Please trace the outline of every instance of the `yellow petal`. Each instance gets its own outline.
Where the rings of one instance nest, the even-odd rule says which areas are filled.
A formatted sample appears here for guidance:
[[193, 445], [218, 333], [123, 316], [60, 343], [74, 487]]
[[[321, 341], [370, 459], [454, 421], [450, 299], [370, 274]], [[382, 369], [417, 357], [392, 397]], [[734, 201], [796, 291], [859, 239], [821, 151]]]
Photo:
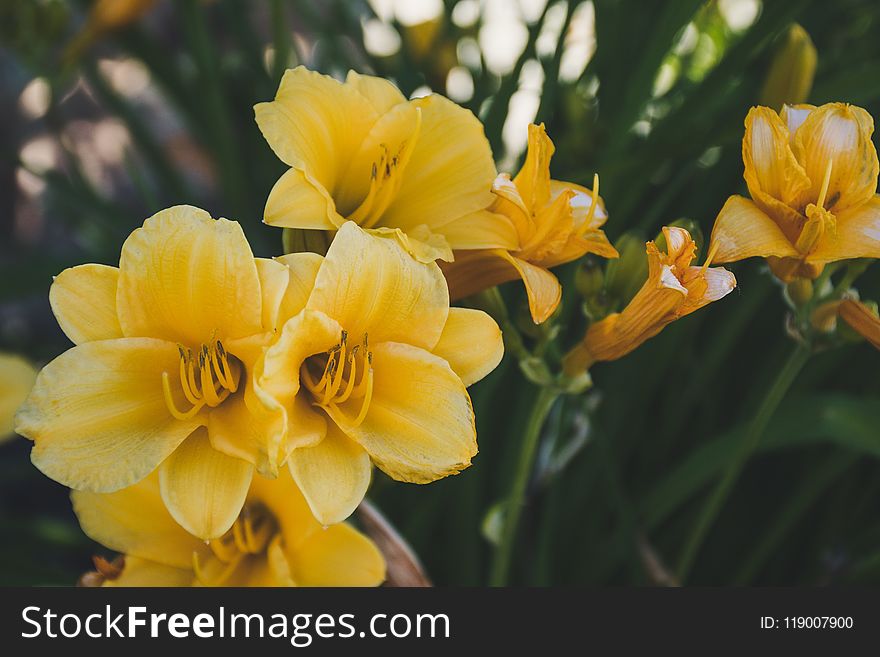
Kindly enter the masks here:
[[378, 236], [397, 240], [400, 245], [408, 254], [419, 262], [429, 264], [439, 259], [448, 262], [453, 261], [453, 254], [445, 237], [437, 233], [433, 233], [422, 223], [408, 233], [404, 233], [401, 229], [381, 227], [374, 229], [368, 229], [370, 233]]
[[812, 184], [809, 189], [801, 198], [801, 205], [817, 202], [830, 161], [831, 175], [823, 207], [837, 214], [865, 202], [875, 194], [877, 188], [878, 170], [878, 155], [871, 139], [874, 127], [872, 116], [862, 108], [842, 103], [830, 103], [821, 106], [807, 116], [795, 134], [793, 146], [794, 153], [803, 165]]
[[190, 206], [179, 206], [158, 212], [130, 235], [122, 247], [117, 304], [120, 323], [126, 337], [155, 337], [181, 343], [192, 348], [216, 339], [239, 338], [260, 332], [262, 316], [260, 284], [253, 255], [239, 224], [225, 219], [213, 220], [206, 212]]
[[325, 438], [315, 446], [295, 449], [291, 453], [288, 461], [291, 473], [317, 520], [324, 525], [330, 525], [344, 520], [352, 513], [363, 498], [370, 483], [371, 473], [370, 457], [363, 448], [344, 434], [331, 422], [328, 427]]
[[260, 283], [262, 298], [262, 331], [275, 332], [284, 321], [279, 321], [282, 303], [288, 288], [290, 279], [289, 270], [283, 263], [270, 259], [256, 258], [255, 262]]
[[230, 528], [238, 516], [244, 503], [253, 474], [253, 466], [246, 461], [225, 455], [211, 446], [206, 430], [200, 429], [194, 433], [177, 448], [159, 467], [160, 489], [163, 501], [174, 519], [190, 533], [204, 540], [208, 540], [220, 537]]
[[437, 265], [416, 262], [394, 239], [368, 234], [352, 222], [347, 222], [340, 230], [332, 243], [318, 274], [307, 308], [320, 311], [334, 319], [355, 338], [368, 334], [370, 343], [393, 340], [431, 349], [438, 340], [448, 313], [448, 293], [445, 280]]
[[542, 124], [538, 125], [532, 124], [528, 125], [528, 148], [525, 161], [521, 169], [513, 180], [528, 208], [539, 208], [547, 204], [550, 200], [550, 180], [549, 163], [556, 149]]
[[517, 231], [510, 219], [504, 215], [486, 210], [480, 210], [443, 225], [437, 231], [445, 237], [447, 242], [453, 250], [486, 249], [499, 248], [509, 250], [517, 250], [520, 244]]
[[0, 352], [0, 442], [14, 434], [14, 420], [15, 414], [20, 405], [25, 401], [33, 386], [37, 376], [36, 370], [30, 363], [20, 356]]
[[264, 505], [278, 522], [284, 545], [287, 550], [293, 550], [321, 527], [320, 523], [316, 520], [300, 490], [295, 483], [288, 468], [283, 468], [275, 480], [257, 476], [253, 479], [247, 502], [256, 502]]
[[851, 327], [873, 345], [875, 348], [880, 349], [880, 320], [867, 306], [854, 300], [846, 299], [840, 303], [837, 310], [839, 314], [847, 323]]
[[193, 585], [194, 576], [192, 570], [188, 568], [176, 568], [159, 563], [134, 557], [126, 556], [123, 570], [118, 578], [104, 581], [103, 587], [188, 587]]
[[66, 269], [55, 278], [50, 290], [49, 298], [52, 309], [61, 328], [75, 345], [94, 340], [118, 338], [123, 336], [116, 310], [117, 285], [119, 274], [118, 268], [95, 264], [88, 264]]
[[450, 308], [449, 315], [438, 343], [432, 352], [447, 361], [452, 369], [462, 380], [465, 386], [469, 386], [491, 373], [502, 359], [504, 350], [501, 331], [493, 319], [483, 311], [463, 308]]
[[292, 576], [290, 564], [284, 549], [281, 535], [276, 535], [270, 542], [264, 555], [256, 555], [248, 559], [238, 567], [229, 580], [225, 582], [223, 586], [268, 587], [287, 587], [296, 586]]
[[396, 197], [384, 214], [381, 225], [401, 228], [405, 231], [419, 224], [425, 224], [434, 232], [449, 222], [487, 207], [492, 202], [491, 185], [496, 173], [489, 144], [485, 137], [482, 124], [472, 113], [441, 96], [432, 95], [411, 102], [421, 111], [421, 129]]
[[816, 109], [816, 106], [807, 104], [799, 104], [791, 105], [785, 104], [780, 112], [780, 116], [788, 129], [790, 137], [790, 143], [794, 142], [794, 137], [797, 131], [809, 114]]
[[274, 259], [286, 266], [289, 271], [289, 278], [279, 313], [282, 323], [297, 314], [305, 307], [314, 285], [317, 274], [324, 259], [321, 255], [315, 253], [304, 252], [288, 254]]
[[852, 258], [880, 258], [880, 196], [875, 195], [865, 203], [845, 211], [837, 216], [837, 229], [835, 234], [826, 234], [809, 258], [810, 262], [820, 263]]
[[761, 192], [786, 204], [792, 204], [811, 184], [804, 169], [795, 157], [790, 146], [788, 129], [776, 112], [766, 107], [753, 107], [747, 115], [742, 149], [745, 169], [744, 177], [753, 198], [757, 197]]
[[163, 341], [144, 338], [124, 338], [86, 343], [75, 347], [53, 360], [40, 372], [33, 390], [16, 417], [17, 431], [35, 442], [31, 455], [32, 462], [48, 476], [71, 488], [110, 492], [136, 483], [156, 468], [203, 421], [201, 414], [187, 421], [180, 421], [170, 416], [165, 403], [161, 381], [162, 371], [178, 372], [179, 358], [176, 345]]
[[138, 557], [169, 566], [186, 569], [191, 567], [193, 552], [200, 548], [200, 541], [189, 533], [174, 520], [166, 508], [160, 495], [158, 475], [154, 474], [136, 484], [113, 493], [95, 493], [84, 491], [72, 491], [71, 496], [74, 511], [84, 532], [91, 538], [106, 547], [133, 557]]
[[243, 392], [231, 396], [219, 406], [211, 410], [207, 420], [208, 434], [213, 447], [226, 455], [247, 461], [252, 464], [265, 476], [277, 476], [278, 468], [283, 459], [282, 442], [287, 432], [287, 417], [280, 403], [260, 388], [253, 377], [249, 377]]
[[[343, 84], [332, 78], [300, 67], [285, 72], [274, 101], [256, 105], [254, 109], [257, 123], [269, 145], [280, 159], [293, 168], [303, 171], [332, 196], [343, 179], [346, 166], [379, 116], [372, 102], [359, 92], [355, 85]], [[351, 193], [364, 197], [370, 182], [366, 180], [345, 182], [361, 185]]]
[[754, 202], [739, 196], [731, 196], [721, 210], [714, 224], [710, 244], [710, 250], [714, 251], [714, 262], [732, 262], [751, 257], [798, 257], [798, 253], [775, 222], [756, 206]]
[[346, 524], [340, 524], [317, 531], [302, 545], [293, 551], [288, 551], [296, 583], [301, 586], [377, 586], [385, 580], [385, 561], [378, 549], [367, 537]]
[[528, 262], [522, 259], [512, 256], [506, 252], [501, 252], [506, 260], [516, 269], [523, 281], [526, 289], [531, 316], [535, 324], [540, 324], [550, 317], [561, 302], [562, 288], [556, 276], [546, 269]]
[[[357, 427], [342, 427], [344, 431], [366, 449], [375, 464], [394, 479], [414, 483], [427, 483], [458, 472], [470, 465], [471, 459], [477, 452], [476, 435], [472, 408], [465, 386], [446, 361], [421, 349], [408, 345], [388, 342], [373, 346], [374, 392], [364, 423]], [[352, 417], [353, 410], [347, 410], [347, 416]]]
[[393, 84], [384, 78], [367, 75], [361, 75], [351, 69], [347, 74], [345, 84], [355, 89], [371, 103], [377, 114], [381, 115], [392, 109], [395, 105], [403, 103], [407, 100]]
[[325, 352], [338, 343], [342, 332], [340, 324], [319, 311], [306, 309], [292, 318], [285, 324], [277, 341], [267, 349], [257, 374], [259, 387], [277, 400], [284, 408], [291, 408], [294, 397], [300, 392], [300, 370], [305, 359], [312, 355]]
[[328, 191], [308, 173], [300, 169], [291, 168], [278, 179], [268, 195], [264, 211], [264, 223], [272, 226], [304, 229], [335, 230], [344, 220], [337, 211], [335, 202]]

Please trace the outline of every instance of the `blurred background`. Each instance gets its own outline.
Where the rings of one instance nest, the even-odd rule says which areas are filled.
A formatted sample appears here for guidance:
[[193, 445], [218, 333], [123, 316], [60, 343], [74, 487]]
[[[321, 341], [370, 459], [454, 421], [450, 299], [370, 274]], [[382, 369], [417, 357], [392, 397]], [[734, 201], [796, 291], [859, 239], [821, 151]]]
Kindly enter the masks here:
[[[743, 120], [750, 105], [846, 100], [880, 116], [880, 5], [872, 0], [741, 0], [645, 2], [634, 0], [104, 0], [0, 0], [0, 351], [24, 357], [10, 361], [0, 397], [12, 399], [31, 383], [33, 370], [70, 346], [48, 308], [50, 278], [68, 266], [88, 262], [116, 264], [121, 243], [146, 217], [172, 204], [190, 203], [241, 222], [257, 256], [279, 255], [282, 231], [261, 225], [263, 202], [284, 168], [265, 143], [253, 119], [253, 104], [273, 97], [284, 69], [300, 64], [341, 78], [349, 68], [390, 78], [409, 96], [443, 93], [481, 117], [500, 170], [516, 172], [525, 147], [528, 122], [544, 122], [557, 147], [553, 177], [589, 185], [597, 171], [610, 216], [606, 229], [611, 238], [653, 239], [662, 224], [687, 219], [707, 233], [728, 195], [743, 192], [741, 150]], [[789, 350], [781, 291], [759, 261], [735, 264], [739, 287], [729, 298], [674, 324], [629, 357], [593, 368], [594, 390], [555, 408], [529, 489], [522, 534], [515, 556], [513, 583], [534, 585], [646, 585], [671, 583], [664, 562], [674, 563], [709, 486], [732, 455], [739, 429], [759, 402]], [[880, 580], [880, 354], [856, 343], [814, 357], [784, 402], [700, 553], [689, 584], [874, 584]], [[411, 543], [433, 580], [440, 585], [484, 585], [497, 525], [496, 505], [509, 488], [524, 413], [535, 390], [508, 361], [473, 389], [481, 453], [465, 473], [425, 487], [393, 483], [378, 472], [369, 496]], [[71, 585], [103, 550], [81, 535], [64, 489], [29, 464], [29, 441], [12, 436], [0, 446], [0, 585]], [[566, 284], [564, 317], [580, 316], [572, 264], [558, 272]], [[863, 299], [878, 298], [877, 267], [859, 281]], [[503, 289], [511, 309], [525, 309], [520, 284]], [[808, 62], [812, 47], [819, 56], [814, 78]], [[584, 321], [562, 328], [576, 338]]]

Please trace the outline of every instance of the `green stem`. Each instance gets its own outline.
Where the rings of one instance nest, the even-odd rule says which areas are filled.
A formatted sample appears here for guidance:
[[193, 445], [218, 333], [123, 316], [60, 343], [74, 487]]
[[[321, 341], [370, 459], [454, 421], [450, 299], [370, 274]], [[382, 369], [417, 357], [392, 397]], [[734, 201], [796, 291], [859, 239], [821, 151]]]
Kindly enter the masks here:
[[544, 387], [539, 390], [526, 425], [519, 453], [519, 459], [512, 486], [507, 502], [501, 541], [496, 550], [489, 583], [493, 586], [506, 586], [518, 526], [527, 487], [532, 470], [542, 427], [547, 416], [560, 393], [552, 387]]
[[744, 432], [736, 453], [703, 508], [682, 554], [678, 567], [679, 580], [684, 582], [707, 535], [746, 463], [757, 447], [769, 422], [810, 355], [810, 351], [802, 346], [798, 345], [780, 371], [753, 419]]

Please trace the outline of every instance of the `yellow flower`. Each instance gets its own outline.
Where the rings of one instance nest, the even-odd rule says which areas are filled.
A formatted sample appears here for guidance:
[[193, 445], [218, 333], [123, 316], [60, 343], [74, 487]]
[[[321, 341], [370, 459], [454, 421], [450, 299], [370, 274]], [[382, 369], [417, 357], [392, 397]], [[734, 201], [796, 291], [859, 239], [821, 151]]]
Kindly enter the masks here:
[[743, 144], [744, 176], [753, 200], [731, 196], [716, 219], [710, 247], [716, 250], [715, 262], [730, 262], [756, 256], [766, 257], [775, 275], [786, 282], [798, 277], [815, 278], [828, 262], [859, 257], [880, 257], [880, 198], [876, 194], [878, 174], [878, 156], [871, 139], [874, 121], [864, 109], [841, 103], [831, 103], [817, 108], [805, 105], [785, 106], [780, 114], [766, 107], [754, 107], [746, 118]]
[[668, 324], [730, 293], [737, 286], [733, 273], [719, 267], [709, 268], [712, 253], [703, 266], [691, 266], [696, 254], [696, 245], [687, 230], [677, 227], [663, 227], [668, 253], [662, 253], [653, 242], [646, 243], [649, 269], [648, 279], [622, 312], [612, 314], [589, 327], [582, 342], [573, 349], [565, 359], [565, 369], [570, 374], [575, 374], [597, 361], [607, 361], [621, 358], [661, 331]]
[[13, 354], [0, 353], [0, 443], [14, 436], [14, 417], [17, 409], [24, 402], [34, 383], [36, 376], [36, 371], [30, 363], [21, 357]]
[[562, 287], [549, 268], [577, 259], [587, 253], [594, 253], [607, 258], [617, 258], [618, 254], [601, 229], [607, 218], [603, 201], [598, 196], [598, 177], [594, 179], [594, 192], [572, 183], [550, 180], [549, 163], [555, 149], [542, 124], [530, 125], [527, 157], [520, 172], [511, 180], [508, 174], [500, 174], [491, 187], [497, 198], [489, 210], [497, 213], [499, 224], [510, 222], [515, 228], [518, 242], [514, 248], [499, 248], [475, 251], [455, 251], [455, 262], [441, 265], [446, 276], [452, 299], [461, 298], [510, 280], [521, 279], [525, 285], [532, 317], [535, 323], [542, 323], [553, 313], [561, 299]]
[[[63, 271], [53, 282], [49, 299], [58, 322], [75, 346], [48, 364], [40, 373], [33, 390], [17, 416], [17, 432], [33, 440], [32, 462], [47, 475], [74, 489], [110, 492], [135, 484], [158, 467], [163, 498], [172, 515], [192, 533], [209, 540], [229, 530], [243, 503], [256, 465], [262, 472], [277, 473], [279, 445], [284, 433], [283, 414], [269, 397], [261, 401], [250, 380], [254, 363], [275, 333], [275, 322], [288, 277], [287, 268], [275, 261], [255, 259], [238, 223], [210, 217], [206, 212], [187, 205], [160, 211], [131, 234], [122, 247], [119, 268], [90, 263]], [[206, 426], [208, 440], [195, 430]]]
[[208, 542], [192, 535], [176, 523], [163, 504], [159, 476], [152, 475], [132, 486], [113, 493], [74, 491], [71, 495], [75, 512], [85, 533], [96, 541], [125, 555], [121, 573], [109, 573], [106, 586], [377, 586], [385, 579], [385, 562], [375, 545], [366, 537], [345, 523], [325, 528], [312, 516], [301, 494], [288, 474], [282, 473], [276, 480], [254, 477], [243, 506], [226, 533]]
[[344, 83], [300, 67], [286, 71], [274, 101], [255, 105], [256, 122], [277, 156], [291, 168], [276, 182], [267, 201], [264, 221], [274, 226], [335, 231], [348, 219], [366, 228], [383, 227], [403, 231], [412, 241], [412, 254], [425, 262], [440, 258], [451, 259], [451, 249], [507, 247], [516, 242], [512, 229], [483, 210], [492, 202], [491, 183], [496, 174], [491, 152], [480, 122], [469, 111], [436, 94], [408, 102], [390, 81], [350, 72]]
[[876, 348], [880, 350], [880, 318], [866, 305], [857, 301], [849, 299], [845, 299], [838, 304], [837, 311], [839, 316], [845, 320], [850, 327], [863, 337]]
[[394, 479], [423, 484], [465, 469], [477, 451], [473, 412], [466, 387], [489, 373], [501, 359], [503, 348], [499, 326], [484, 312], [450, 307], [445, 282], [437, 264], [414, 261], [393, 237], [370, 234], [349, 221], [340, 228], [324, 259], [315, 254], [292, 254], [278, 259], [289, 266], [291, 279], [300, 282], [288, 295], [292, 308], [305, 307], [285, 323], [277, 342], [268, 349], [257, 369], [257, 384], [263, 393], [273, 396], [287, 412], [289, 468], [318, 520], [328, 525], [346, 518], [362, 499], [371, 479], [371, 461]]

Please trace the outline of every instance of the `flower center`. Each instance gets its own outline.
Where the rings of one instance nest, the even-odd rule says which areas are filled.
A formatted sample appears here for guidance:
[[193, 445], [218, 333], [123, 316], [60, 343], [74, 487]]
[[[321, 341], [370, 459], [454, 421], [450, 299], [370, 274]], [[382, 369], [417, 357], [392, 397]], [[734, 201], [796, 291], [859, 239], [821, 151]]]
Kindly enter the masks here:
[[[326, 352], [309, 357], [303, 364], [300, 371], [302, 383], [312, 396], [314, 404], [324, 409], [332, 417], [343, 416], [351, 426], [358, 426], [363, 422], [369, 407], [373, 391], [373, 382], [372, 353], [368, 348], [368, 337], [365, 333], [361, 344], [350, 346], [348, 342], [348, 333], [342, 330], [340, 342]], [[360, 400], [360, 408], [353, 420], [339, 409], [344, 402]]]
[[204, 345], [194, 354], [191, 349], [178, 345], [180, 358], [178, 375], [180, 387], [186, 399], [191, 405], [189, 409], [183, 411], [177, 408], [171, 389], [171, 375], [167, 372], [163, 372], [162, 379], [164, 398], [169, 412], [178, 420], [187, 420], [197, 414], [204, 406], [215, 407], [222, 403], [227, 397], [238, 389], [241, 367], [237, 359], [226, 352], [221, 342], [218, 340], [209, 345]]
[[226, 581], [246, 558], [265, 553], [269, 544], [278, 533], [279, 527], [275, 517], [260, 503], [248, 503], [244, 507], [232, 527], [221, 537], [208, 542], [211, 553], [201, 560], [197, 552], [193, 552], [193, 569], [197, 580], [200, 584], [208, 586], [220, 586]]
[[392, 154], [385, 144], [380, 144], [380, 154], [378, 159], [372, 163], [370, 188], [366, 197], [356, 209], [346, 218], [366, 228], [374, 226], [391, 203], [400, 187], [403, 167], [408, 158], [407, 145], [408, 141], [403, 141], [397, 153]]

